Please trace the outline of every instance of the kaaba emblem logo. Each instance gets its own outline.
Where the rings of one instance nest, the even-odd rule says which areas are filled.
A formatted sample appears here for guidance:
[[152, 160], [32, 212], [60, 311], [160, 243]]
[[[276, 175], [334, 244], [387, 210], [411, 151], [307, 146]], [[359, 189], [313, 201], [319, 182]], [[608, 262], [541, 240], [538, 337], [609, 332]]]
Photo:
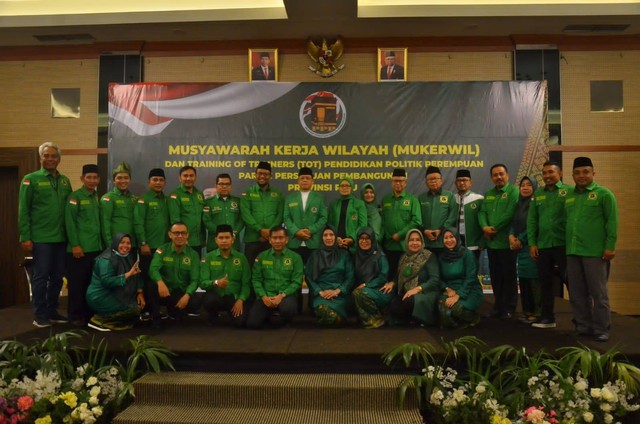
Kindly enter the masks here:
[[241, 260], [237, 258], [236, 257], [233, 261], [233, 264], [237, 266], [241, 264]]
[[440, 202], [441, 204], [445, 204], [448, 203], [448, 197], [446, 196], [440, 196]]
[[292, 260], [289, 258], [285, 258], [283, 262], [284, 264], [284, 265], [288, 266], [292, 264]]
[[192, 264], [191, 263], [191, 259], [190, 258], [185, 256], [183, 259], [183, 264], [188, 265]]
[[344, 104], [340, 98], [332, 93], [324, 91], [319, 91], [310, 95], [302, 102], [299, 113], [299, 117], [301, 124], [307, 133], [318, 138], [328, 138], [337, 134], [344, 126], [346, 122], [347, 112]]
[[403, 205], [406, 206], [410, 206], [410, 201], [409, 199], [405, 199], [403, 202]]
[[471, 204], [470, 205], [471, 209], [475, 209], [477, 208], [477, 204], [473, 203]]
[[593, 200], [597, 199], [597, 193], [595, 192], [591, 192], [590, 194], [589, 192], [588, 198], [589, 200]]
[[558, 195], [561, 197], [563, 197], [567, 195], [567, 190], [565, 189], [561, 189], [560, 191], [559, 189]]

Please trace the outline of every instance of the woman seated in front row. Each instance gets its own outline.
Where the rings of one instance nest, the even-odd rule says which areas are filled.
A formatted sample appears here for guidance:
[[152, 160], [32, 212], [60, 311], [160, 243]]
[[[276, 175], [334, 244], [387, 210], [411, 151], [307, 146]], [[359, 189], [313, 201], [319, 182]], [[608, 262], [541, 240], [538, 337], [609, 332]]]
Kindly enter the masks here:
[[454, 228], [446, 228], [443, 233], [443, 240], [444, 248], [438, 259], [440, 266], [440, 274], [443, 290], [438, 303], [440, 326], [447, 328], [462, 328], [475, 325], [479, 322], [479, 315], [478, 311], [483, 301], [483, 294], [481, 285], [478, 279], [478, 265], [473, 253], [461, 244], [460, 236]]
[[89, 322], [88, 326], [99, 331], [124, 330], [132, 327], [137, 320], [145, 303], [143, 292], [143, 281], [138, 275], [140, 271], [137, 259], [131, 251], [131, 235], [119, 233], [113, 236], [112, 245], [97, 257], [94, 264], [92, 278], [86, 294], [86, 298], [88, 305], [95, 313]]
[[364, 227], [359, 229], [357, 235], [355, 259], [355, 281], [353, 295], [357, 312], [361, 322], [365, 328], [371, 329], [378, 328], [385, 324], [383, 312], [393, 298], [392, 290], [383, 291], [383, 286], [387, 283], [389, 266], [386, 256], [378, 246], [375, 231], [372, 227]]
[[328, 224], [321, 233], [321, 247], [313, 251], [305, 267], [305, 279], [310, 291], [311, 305], [314, 313], [318, 319], [319, 324], [326, 325], [339, 325], [345, 323], [347, 318], [348, 298], [352, 287], [354, 272], [349, 251], [338, 248], [336, 230]]
[[426, 325], [433, 325], [437, 324], [436, 315], [436, 308], [437, 300], [440, 294], [440, 276], [438, 262], [434, 254], [425, 248], [423, 236], [419, 229], [412, 229], [405, 236], [405, 252], [400, 259], [398, 267], [397, 285], [393, 280], [383, 286], [384, 293], [390, 293], [396, 285], [396, 296], [392, 301], [390, 306], [391, 324], [394, 325], [407, 323], [413, 321]]

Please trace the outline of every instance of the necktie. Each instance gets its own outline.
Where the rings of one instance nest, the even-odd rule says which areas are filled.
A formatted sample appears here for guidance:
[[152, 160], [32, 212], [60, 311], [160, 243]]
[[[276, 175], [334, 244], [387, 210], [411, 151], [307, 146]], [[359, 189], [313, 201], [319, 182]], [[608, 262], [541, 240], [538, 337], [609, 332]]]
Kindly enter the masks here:
[[263, 68], [264, 73], [265, 77], [265, 80], [268, 80], [268, 68]]
[[388, 66], [387, 71], [387, 79], [390, 79], [392, 72], [392, 67], [390, 66]]

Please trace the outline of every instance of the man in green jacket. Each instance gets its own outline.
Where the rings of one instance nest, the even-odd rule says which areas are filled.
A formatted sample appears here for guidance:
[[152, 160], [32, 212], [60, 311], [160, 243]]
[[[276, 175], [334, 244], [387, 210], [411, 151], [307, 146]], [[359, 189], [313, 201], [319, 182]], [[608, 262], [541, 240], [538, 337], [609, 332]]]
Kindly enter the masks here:
[[422, 225], [421, 229], [423, 234], [426, 248], [437, 255], [442, 251], [443, 247], [441, 233], [443, 229], [454, 226], [457, 218], [457, 211], [455, 200], [452, 192], [442, 189], [443, 184], [443, 180], [441, 172], [439, 168], [434, 166], [429, 166], [426, 172], [425, 179], [427, 188], [427, 192], [420, 195], [418, 199], [420, 203], [422, 218]]
[[397, 275], [397, 269], [400, 258], [404, 252], [404, 240], [408, 231], [415, 228], [419, 229], [422, 224], [421, 208], [418, 199], [405, 191], [407, 183], [407, 172], [403, 169], [394, 169], [392, 173], [391, 185], [392, 187], [392, 193], [383, 197], [381, 206], [383, 243], [383, 247], [389, 262], [389, 279], [395, 279]]
[[235, 238], [233, 228], [227, 224], [221, 224], [216, 228], [215, 235], [216, 249], [208, 253], [202, 260], [200, 267], [200, 287], [206, 291], [203, 302], [203, 309], [208, 312], [208, 325], [214, 325], [219, 312], [227, 311], [235, 326], [240, 327], [245, 325], [248, 314], [248, 308], [246, 304], [251, 292], [251, 269], [244, 255], [232, 248]]
[[298, 180], [299, 192], [292, 193], [287, 196], [284, 203], [284, 222], [291, 236], [288, 243], [288, 247], [293, 250], [301, 256], [305, 264], [311, 253], [320, 246], [321, 239], [320, 238], [322, 230], [327, 223], [328, 213], [323, 196], [316, 192], [312, 191], [313, 183], [313, 173], [311, 169], [307, 167], [303, 167], [299, 169]]
[[253, 268], [252, 277], [252, 283], [256, 296], [256, 300], [251, 308], [246, 327], [260, 330], [273, 312], [278, 311], [286, 324], [291, 323], [298, 310], [298, 300], [296, 295], [301, 287], [303, 275], [303, 268], [302, 257], [286, 247], [288, 240], [286, 228], [279, 226], [271, 229], [269, 240], [272, 247], [258, 255]]
[[[164, 193], [166, 181], [164, 170], [160, 168], [155, 168], [150, 170], [148, 177], [148, 191], [138, 198], [134, 211], [134, 225], [135, 233], [140, 249], [140, 260], [139, 265], [141, 272], [141, 277], [144, 282], [144, 294], [146, 299], [151, 299], [152, 292], [157, 290], [156, 284], [149, 277], [149, 267], [156, 249], [169, 241], [168, 233], [170, 225], [167, 202], [167, 198]], [[141, 319], [146, 320], [151, 319], [150, 312], [151, 302], [146, 305], [146, 311], [141, 315]]]
[[205, 200], [203, 212], [203, 222], [208, 232], [207, 245], [207, 252], [211, 252], [217, 248], [216, 241], [216, 230], [219, 225], [226, 224], [232, 226], [234, 237], [234, 249], [240, 251], [240, 239], [239, 235], [245, 226], [240, 212], [240, 198], [231, 194], [232, 190], [232, 183], [231, 176], [227, 173], [223, 173], [216, 176], [216, 194], [212, 197]]
[[154, 327], [160, 327], [160, 316], [159, 305], [165, 305], [170, 318], [181, 322], [187, 312], [197, 310], [197, 299], [193, 296], [199, 285], [199, 268], [200, 258], [197, 252], [188, 245], [189, 234], [186, 224], [178, 222], [172, 225], [169, 232], [170, 242], [157, 248], [150, 265], [149, 274], [152, 281], [156, 283], [158, 289], [153, 292], [151, 307]]
[[65, 225], [68, 242], [67, 251], [68, 309], [68, 318], [75, 326], [85, 326], [93, 314], [86, 301], [86, 293], [91, 281], [94, 260], [101, 253], [104, 248], [101, 235], [101, 214], [99, 197], [96, 190], [100, 180], [98, 165], [88, 164], [83, 166], [81, 179], [83, 186], [69, 195], [65, 211]]
[[507, 167], [503, 164], [494, 164], [489, 171], [495, 187], [486, 192], [479, 217], [479, 222], [482, 228], [488, 251], [488, 255], [491, 281], [495, 302], [490, 316], [505, 319], [512, 319], [517, 305], [517, 285], [516, 252], [510, 249], [509, 236], [512, 221], [519, 198], [519, 188], [509, 183], [509, 176]]
[[64, 226], [64, 210], [67, 199], [72, 190], [70, 180], [59, 172], [57, 168], [61, 159], [61, 149], [54, 143], [46, 142], [41, 145], [38, 150], [41, 166], [40, 170], [27, 174], [22, 180], [19, 193], [19, 225], [20, 241], [24, 250], [33, 257], [31, 290], [32, 294], [32, 302], [35, 318], [32, 324], [38, 327], [47, 327], [54, 323], [64, 323], [68, 320], [57, 311], [59, 295], [63, 284], [65, 258], [66, 238]]
[[572, 188], [561, 181], [562, 171], [558, 163], [546, 161], [543, 165], [542, 175], [545, 185], [537, 189], [529, 209], [527, 220], [527, 227], [530, 255], [536, 261], [541, 287], [541, 317], [531, 325], [536, 328], [556, 328], [554, 308], [554, 291], [553, 282], [557, 266], [557, 272], [561, 279], [565, 280], [566, 266], [566, 235], [565, 202]]
[[618, 211], [616, 198], [610, 190], [594, 182], [595, 173], [591, 159], [587, 157], [576, 157], [573, 166], [573, 176], [575, 188], [568, 196], [565, 202], [566, 220], [566, 243], [568, 284], [575, 325], [578, 335], [592, 335], [596, 341], [605, 342], [609, 340], [610, 322], [610, 309], [607, 285], [611, 261], [615, 256], [618, 225]]
[[462, 243], [465, 247], [473, 252], [477, 260], [479, 260], [481, 249], [484, 245], [483, 238], [483, 232], [479, 222], [479, 216], [484, 196], [471, 191], [472, 184], [472, 180], [470, 171], [466, 169], [459, 169], [456, 173], [455, 185], [458, 192], [454, 195], [456, 202], [458, 211], [457, 216], [457, 229], [460, 235]]
[[202, 192], [195, 187], [197, 176], [196, 169], [192, 166], [187, 165], [182, 167], [179, 172], [180, 186], [172, 191], [167, 201], [171, 225], [180, 222], [186, 224], [189, 230], [188, 244], [192, 248], [200, 255], [205, 242], [205, 228], [202, 223], [202, 216], [204, 205], [204, 196]]
[[270, 186], [272, 175], [270, 163], [260, 161], [255, 172], [256, 184], [250, 187], [242, 194], [240, 207], [243, 220], [245, 224], [245, 254], [252, 267], [259, 253], [270, 248], [269, 241], [270, 228], [282, 224], [283, 220], [284, 197], [280, 191]]
[[137, 198], [129, 191], [129, 187], [131, 180], [131, 169], [128, 163], [122, 162], [113, 170], [112, 174], [114, 186], [113, 190], [103, 195], [101, 199], [102, 217], [102, 231], [103, 245], [110, 246], [114, 235], [120, 233], [128, 234], [132, 236], [131, 242], [134, 250], [137, 246], [134, 229], [134, 210]]

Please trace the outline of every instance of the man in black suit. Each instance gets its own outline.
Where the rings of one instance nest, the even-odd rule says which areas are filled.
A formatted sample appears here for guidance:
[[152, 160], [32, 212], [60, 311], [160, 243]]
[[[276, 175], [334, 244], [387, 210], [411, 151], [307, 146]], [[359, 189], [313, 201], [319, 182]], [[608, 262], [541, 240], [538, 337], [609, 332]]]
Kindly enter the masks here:
[[257, 66], [252, 69], [252, 81], [261, 80], [275, 80], [275, 71], [274, 67], [270, 66], [270, 56], [268, 52], [261, 52], [260, 55], [260, 66]]
[[405, 78], [404, 67], [396, 64], [396, 59], [394, 51], [387, 51], [385, 58], [385, 63], [386, 65], [380, 68], [380, 80], [404, 80]]

